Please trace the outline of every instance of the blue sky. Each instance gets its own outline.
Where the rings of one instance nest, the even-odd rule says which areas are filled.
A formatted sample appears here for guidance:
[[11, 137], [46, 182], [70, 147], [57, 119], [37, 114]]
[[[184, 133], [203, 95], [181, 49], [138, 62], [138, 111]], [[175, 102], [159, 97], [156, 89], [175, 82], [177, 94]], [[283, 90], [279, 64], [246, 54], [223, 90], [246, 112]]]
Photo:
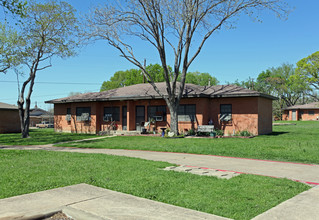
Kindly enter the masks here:
[[[301, 59], [319, 50], [319, 30], [318, 26], [319, 16], [319, 0], [290, 0], [289, 4], [296, 9], [289, 15], [288, 20], [281, 20], [269, 13], [263, 13], [261, 17], [264, 21], [261, 23], [252, 21], [252, 19], [242, 16], [237, 22], [236, 29], [229, 30], [223, 29], [211, 37], [207, 42], [201, 53], [190, 67], [189, 71], [207, 72], [218, 79], [220, 83], [233, 82], [237, 79], [244, 80], [249, 77], [257, 78], [258, 74], [267, 68], [279, 66], [283, 63], [290, 63], [294, 64]], [[89, 45], [81, 49], [78, 56], [64, 60], [54, 58], [52, 67], [38, 73], [32, 97], [32, 108], [37, 101], [39, 107], [46, 109], [53, 107], [43, 102], [47, 100], [68, 96], [70, 92], [94, 92], [99, 91], [102, 82], [109, 79], [116, 71], [136, 68], [127, 61], [119, 56], [119, 52], [106, 44], [105, 40]], [[16, 76], [12, 71], [5, 74], [0, 74], [0, 102], [16, 104], [18, 94], [17, 89], [17, 83], [12, 83], [7, 81], [16, 81]], [[147, 63], [159, 63], [159, 60], [149, 45], [144, 43], [139, 46], [139, 60], [147, 59]], [[103, 2], [102, 0], [68, 0], [79, 12], [86, 13], [90, 7]], [[72, 83], [80, 84], [59, 84], [59, 82]], [[44, 82], [58, 82], [54, 84], [48, 84]]]

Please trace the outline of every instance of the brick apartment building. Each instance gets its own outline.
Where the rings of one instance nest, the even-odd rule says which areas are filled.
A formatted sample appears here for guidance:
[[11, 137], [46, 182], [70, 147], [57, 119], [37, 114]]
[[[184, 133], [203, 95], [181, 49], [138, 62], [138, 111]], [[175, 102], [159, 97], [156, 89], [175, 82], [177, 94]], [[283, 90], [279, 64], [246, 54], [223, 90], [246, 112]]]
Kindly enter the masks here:
[[319, 120], [319, 102], [314, 102], [308, 104], [291, 106], [284, 109], [284, 113], [282, 117], [283, 120], [293, 120], [291, 121], [303, 120], [307, 121], [312, 120]]
[[[96, 133], [107, 130], [111, 124], [119, 130], [126, 130], [130, 131], [139, 130], [144, 127], [147, 122], [152, 122], [149, 126], [150, 130], [160, 131], [160, 128], [170, 127], [170, 114], [165, 102], [156, 92], [150, 84], [138, 84], [101, 92], [81, 94], [69, 97], [51, 100], [45, 103], [54, 103], [54, 126], [56, 131], [64, 132], [85, 133]], [[186, 84], [178, 112], [179, 130], [184, 130], [195, 129], [200, 125], [207, 125], [210, 120], [212, 120], [216, 128], [224, 130], [225, 134], [231, 135], [244, 130], [256, 135], [272, 133], [272, 101], [276, 99], [275, 97], [236, 86], [232, 85], [200, 86], [192, 84]], [[157, 83], [157, 86], [163, 94], [166, 90], [166, 83]]]

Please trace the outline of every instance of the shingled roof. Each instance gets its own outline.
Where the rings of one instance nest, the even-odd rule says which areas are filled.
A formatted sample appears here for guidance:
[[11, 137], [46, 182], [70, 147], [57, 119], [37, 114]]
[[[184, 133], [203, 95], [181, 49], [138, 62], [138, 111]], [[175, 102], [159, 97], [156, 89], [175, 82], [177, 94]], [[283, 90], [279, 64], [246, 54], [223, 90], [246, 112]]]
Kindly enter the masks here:
[[319, 109], [319, 102], [315, 102], [311, 103], [302, 105], [296, 105], [285, 108], [285, 110], [300, 109]]
[[18, 110], [18, 107], [14, 105], [9, 104], [0, 102], [0, 109], [5, 109]]
[[[130, 86], [118, 88], [106, 91], [101, 92], [89, 93], [81, 94], [63, 98], [46, 101], [46, 103], [65, 103], [78, 102], [101, 101], [126, 100], [151, 99], [161, 99], [161, 96], [157, 94], [157, 93], [150, 84], [138, 84]], [[196, 85], [192, 84], [186, 84], [184, 89], [183, 98], [200, 97], [247, 97], [251, 96], [268, 98], [273, 100], [277, 99], [276, 97], [257, 92], [258, 91], [249, 90], [238, 86], [232, 85], [201, 86]], [[157, 87], [163, 95], [167, 94], [166, 83], [162, 82], [163, 83], [156, 83]]]

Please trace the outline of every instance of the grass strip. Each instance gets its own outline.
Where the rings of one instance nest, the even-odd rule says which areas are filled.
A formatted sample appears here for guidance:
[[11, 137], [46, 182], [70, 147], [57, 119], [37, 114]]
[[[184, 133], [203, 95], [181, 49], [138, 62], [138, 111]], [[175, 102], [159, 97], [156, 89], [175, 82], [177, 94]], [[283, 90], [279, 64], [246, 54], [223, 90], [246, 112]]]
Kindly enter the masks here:
[[96, 135], [88, 134], [84, 134], [64, 133], [54, 132], [54, 129], [50, 128], [46, 129], [31, 129], [30, 132], [30, 137], [28, 138], [21, 138], [21, 134], [19, 133], [4, 134], [0, 134], [0, 145], [41, 145], [58, 143], [63, 142], [83, 139], [96, 137]]

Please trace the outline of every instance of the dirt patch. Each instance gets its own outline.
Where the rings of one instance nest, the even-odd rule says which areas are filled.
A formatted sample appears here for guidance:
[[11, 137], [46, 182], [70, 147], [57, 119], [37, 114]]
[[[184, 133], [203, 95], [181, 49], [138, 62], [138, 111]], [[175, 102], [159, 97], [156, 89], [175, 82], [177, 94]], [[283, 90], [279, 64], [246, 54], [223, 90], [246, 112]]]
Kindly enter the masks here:
[[61, 212], [59, 212], [50, 217], [43, 219], [44, 220], [74, 220], [73, 218], [69, 217], [63, 213]]

